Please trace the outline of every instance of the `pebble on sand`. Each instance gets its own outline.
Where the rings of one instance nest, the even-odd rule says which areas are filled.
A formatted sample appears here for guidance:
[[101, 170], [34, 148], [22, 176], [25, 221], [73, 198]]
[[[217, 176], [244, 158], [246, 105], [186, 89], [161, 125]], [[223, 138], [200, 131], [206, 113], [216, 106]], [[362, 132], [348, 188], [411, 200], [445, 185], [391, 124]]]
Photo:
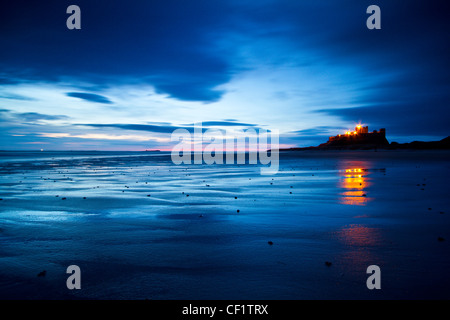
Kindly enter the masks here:
[[45, 277], [46, 273], [46, 270], [41, 271], [40, 273], [38, 273], [37, 277]]

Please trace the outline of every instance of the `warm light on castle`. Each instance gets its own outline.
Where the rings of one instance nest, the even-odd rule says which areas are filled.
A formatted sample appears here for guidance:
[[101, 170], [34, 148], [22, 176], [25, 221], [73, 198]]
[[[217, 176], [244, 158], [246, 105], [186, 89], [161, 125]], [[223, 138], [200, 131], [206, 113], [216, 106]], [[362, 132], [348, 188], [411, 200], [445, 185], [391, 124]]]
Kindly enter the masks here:
[[385, 128], [380, 129], [379, 131], [375, 130], [373, 132], [369, 132], [368, 126], [357, 125], [354, 130], [355, 131], [346, 131], [345, 134], [339, 134], [336, 136], [330, 136], [328, 142], [343, 140], [364, 140], [368, 138], [372, 138], [376, 136], [385, 138], [386, 132]]

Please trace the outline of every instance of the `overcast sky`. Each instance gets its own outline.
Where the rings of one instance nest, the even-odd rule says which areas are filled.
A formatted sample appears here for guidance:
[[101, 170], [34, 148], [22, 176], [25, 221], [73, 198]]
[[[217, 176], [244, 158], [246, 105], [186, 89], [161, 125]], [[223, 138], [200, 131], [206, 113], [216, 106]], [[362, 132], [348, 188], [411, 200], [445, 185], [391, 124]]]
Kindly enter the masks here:
[[[250, 128], [279, 129], [281, 146], [309, 146], [325, 142], [330, 135], [336, 135], [361, 123], [369, 126], [369, 130], [386, 128], [388, 141], [439, 140], [449, 135], [450, 69], [450, 21], [445, 1], [345, 0], [323, 1], [281, 0], [160, 0], [144, 1], [82, 0], [28, 1], [14, 0], [2, 5], [0, 12], [0, 149], [93, 150], [138, 150], [171, 148], [170, 135], [176, 128], [191, 128], [193, 123], [203, 122], [205, 128]], [[76, 3], [81, 9], [81, 30], [70, 30], [66, 27], [67, 7]], [[381, 9], [381, 30], [367, 30], [367, 6], [377, 4]]]

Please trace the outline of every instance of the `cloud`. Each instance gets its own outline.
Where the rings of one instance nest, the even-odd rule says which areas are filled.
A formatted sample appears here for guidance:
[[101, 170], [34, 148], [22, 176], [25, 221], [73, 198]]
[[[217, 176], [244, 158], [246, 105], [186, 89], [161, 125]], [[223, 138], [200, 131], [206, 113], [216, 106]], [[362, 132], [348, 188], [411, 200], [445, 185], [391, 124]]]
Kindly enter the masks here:
[[448, 106], [448, 102], [435, 98], [431, 98], [427, 101], [415, 101], [384, 103], [376, 103], [366, 106], [350, 108], [322, 109], [315, 112], [336, 116], [351, 124], [355, 124], [359, 122], [369, 125], [369, 130], [382, 128], [386, 128], [387, 135], [402, 136], [423, 136], [446, 137], [450, 135], [447, 117], [439, 117], [433, 112], [429, 112], [431, 107], [438, 114], [446, 114]]
[[0, 94], [0, 99], [20, 100], [23, 101], [34, 101], [35, 99], [21, 95], [15, 94], [2, 94], [1, 96]]
[[112, 103], [107, 97], [97, 94], [88, 93], [76, 92], [67, 92], [66, 95], [70, 97], [73, 97], [82, 99], [87, 101], [92, 102], [107, 104], [112, 104]]
[[59, 120], [66, 119], [69, 117], [62, 115], [50, 115], [33, 112], [28, 112], [26, 113], [18, 113], [17, 112], [16, 117], [22, 119], [27, 122], [32, 122], [42, 120]]
[[170, 139], [166, 138], [158, 137], [153, 137], [138, 135], [116, 135], [97, 133], [78, 134], [62, 133], [40, 133], [39, 135], [40, 137], [55, 138], [77, 138], [81, 139], [102, 140], [110, 140], [141, 141], [147, 141], [166, 142], [170, 142]]
[[342, 129], [341, 127], [329, 126], [317, 126], [317, 127], [299, 130], [293, 131], [291, 132], [301, 136], [299, 137], [306, 136], [313, 136], [324, 135], [328, 134], [332, 131], [340, 130]]
[[[65, 26], [67, 3], [57, 2], [45, 5], [19, 0], [5, 4], [0, 13], [3, 31], [7, 30], [8, 35], [0, 38], [0, 47], [10, 49], [0, 51], [0, 69], [7, 69], [9, 74], [17, 74], [22, 70], [21, 78], [38, 78], [42, 81], [59, 81], [65, 77], [71, 77], [111, 85], [123, 83], [127, 79], [139, 79], [146, 83], [155, 87], [158, 93], [164, 93], [178, 100], [211, 102], [219, 100], [223, 93], [215, 88], [231, 79], [229, 53], [216, 46], [218, 31], [232, 25], [234, 18], [233, 5], [225, 1], [141, 1], [136, 5], [124, 5], [116, 1], [100, 0], [96, 2], [81, 0], [77, 2], [83, 12], [82, 29], [71, 33]], [[94, 97], [79, 97], [98, 102]]]
[[225, 91], [216, 89], [216, 85], [220, 84], [229, 80], [229, 78], [222, 75], [213, 75], [215, 74], [207, 75], [205, 73], [205, 78], [200, 81], [194, 76], [188, 76], [184, 75], [181, 80], [177, 79], [177, 76], [171, 78], [164, 75], [160, 75], [154, 78], [152, 82], [156, 89], [157, 93], [162, 94], [166, 93], [172, 98], [187, 101], [202, 101], [208, 103], [216, 102], [221, 98]]
[[[234, 122], [237, 120], [230, 120], [228, 121], [225, 120], [221, 121], [205, 121], [201, 122], [201, 125], [204, 126], [238, 126], [251, 127], [255, 127], [259, 125], [255, 124], [239, 122]], [[192, 126], [195, 124], [186, 124], [186, 126]]]
[[144, 131], [158, 133], [171, 133], [177, 129], [183, 128], [188, 129], [189, 128], [167, 125], [159, 125], [139, 124], [79, 124], [77, 125], [99, 128], [113, 128], [125, 130]]
[[69, 117], [64, 115], [53, 115], [45, 114], [34, 112], [26, 112], [22, 113], [14, 112], [10, 110], [6, 109], [0, 109], [0, 113], [4, 113], [9, 119], [14, 119], [15, 121], [19, 121], [19, 123], [29, 123], [27, 124], [33, 123], [37, 123], [43, 120], [46, 121], [64, 120], [69, 119]]
[[[178, 129], [184, 129], [190, 132], [194, 132], [195, 128], [195, 124], [187, 124], [180, 126], [168, 125], [146, 124], [76, 124], [78, 125], [91, 127], [102, 128], [112, 128], [125, 130], [144, 131], [158, 133], [172, 133]], [[223, 121], [206, 121], [200, 123], [202, 126], [202, 132], [206, 132], [208, 129], [204, 127], [214, 126], [223, 127], [237, 126], [248, 127], [256, 127], [257, 125], [255, 124], [239, 122]]]

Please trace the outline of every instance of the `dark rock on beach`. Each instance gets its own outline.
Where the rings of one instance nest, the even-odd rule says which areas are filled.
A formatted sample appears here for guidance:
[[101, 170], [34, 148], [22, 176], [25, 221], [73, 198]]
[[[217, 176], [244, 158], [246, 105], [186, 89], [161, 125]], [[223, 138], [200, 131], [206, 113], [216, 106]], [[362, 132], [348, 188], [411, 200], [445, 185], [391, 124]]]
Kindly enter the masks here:
[[45, 277], [46, 275], [46, 270], [41, 271], [40, 273], [38, 273], [37, 277]]

